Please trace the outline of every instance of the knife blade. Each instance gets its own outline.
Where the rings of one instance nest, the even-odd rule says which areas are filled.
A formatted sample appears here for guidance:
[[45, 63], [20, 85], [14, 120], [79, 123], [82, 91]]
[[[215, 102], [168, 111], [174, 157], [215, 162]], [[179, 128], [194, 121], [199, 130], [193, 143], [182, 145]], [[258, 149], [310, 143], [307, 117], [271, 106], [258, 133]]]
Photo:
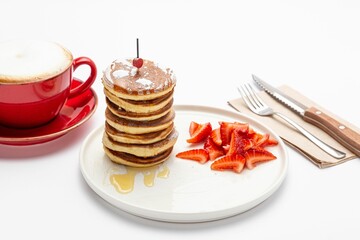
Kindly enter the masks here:
[[256, 84], [266, 91], [268, 94], [293, 111], [301, 116], [303, 120], [316, 126], [326, 132], [340, 143], [358, 156], [360, 156], [360, 134], [345, 124], [340, 122], [328, 115], [324, 113], [320, 110], [314, 106], [308, 107], [300, 103], [291, 97], [285, 94], [278, 89], [272, 86], [255, 75], [251, 75]]

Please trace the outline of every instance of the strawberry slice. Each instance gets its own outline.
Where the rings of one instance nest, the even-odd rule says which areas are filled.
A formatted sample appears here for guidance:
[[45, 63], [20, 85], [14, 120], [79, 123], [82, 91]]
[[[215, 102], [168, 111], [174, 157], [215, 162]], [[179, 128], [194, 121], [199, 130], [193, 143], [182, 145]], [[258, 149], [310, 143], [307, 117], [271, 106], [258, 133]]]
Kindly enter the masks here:
[[199, 143], [206, 139], [210, 134], [212, 130], [212, 127], [210, 123], [208, 121], [207, 123], [201, 124], [199, 124], [199, 125], [192, 135], [186, 141], [189, 143]]
[[219, 122], [220, 126], [220, 134], [222, 142], [222, 145], [226, 145], [230, 143], [231, 136], [232, 130], [233, 132], [233, 127], [232, 123], [226, 122]]
[[257, 132], [249, 126], [248, 133], [248, 134], [252, 134]]
[[239, 173], [243, 170], [245, 163], [245, 158], [241, 155], [232, 155], [230, 156], [225, 156], [215, 161], [211, 164], [211, 169], [213, 170], [222, 171], [227, 170], [231, 170], [237, 173]]
[[262, 148], [253, 148], [248, 150], [247, 150], [244, 155], [244, 156], [246, 160], [246, 166], [248, 169], [252, 169], [260, 163], [266, 162], [269, 161], [274, 160], [277, 158], [272, 153]]
[[219, 146], [223, 145], [222, 144], [221, 136], [220, 132], [220, 128], [217, 128], [213, 130], [212, 131], [210, 135], [210, 136], [215, 144]]
[[268, 133], [261, 135], [263, 134], [258, 133], [254, 134], [256, 135], [256, 139], [254, 141], [254, 145], [257, 147], [264, 147], [270, 136], [269, 134], [266, 134]]
[[189, 133], [191, 137], [196, 131], [200, 125], [199, 123], [192, 121], [190, 124], [189, 129]]
[[229, 144], [222, 146], [222, 147], [226, 155], [229, 155], [227, 154], [230, 148], [230, 144]]
[[263, 148], [267, 146], [276, 146], [278, 143], [278, 141], [270, 136], [268, 133], [262, 134], [255, 132], [251, 133], [249, 133], [249, 138], [254, 142], [254, 146], [258, 147], [262, 147]]
[[242, 131], [238, 129], [234, 129], [234, 130], [231, 135], [231, 141], [230, 139], [229, 149], [226, 154], [227, 155], [240, 154], [244, 154], [245, 151], [249, 149], [253, 146], [253, 142], [248, 138], [247, 137]]
[[232, 144], [230, 144], [230, 148], [227, 154], [228, 155], [239, 154], [243, 155], [248, 149], [252, 148], [253, 144], [253, 143], [250, 139], [244, 138], [239, 141], [235, 143], [235, 147], [232, 147]]
[[176, 154], [176, 157], [183, 159], [192, 160], [197, 161], [203, 164], [206, 163], [209, 159], [209, 154], [207, 150], [203, 149], [192, 149], [186, 151], [180, 152]]
[[254, 131], [250, 133], [251, 132], [249, 132], [247, 137], [253, 141], [254, 145], [256, 145], [256, 144], [259, 140], [260, 139], [264, 136], [263, 135]]
[[211, 137], [208, 137], [204, 145], [204, 149], [208, 151], [210, 159], [210, 160], [214, 160], [221, 156], [223, 156], [225, 153], [223, 148], [215, 143]]
[[278, 141], [270, 136], [265, 145], [266, 146], [274, 146], [278, 145]]
[[219, 122], [220, 126], [220, 134], [223, 146], [229, 144], [231, 139], [231, 135], [234, 129], [237, 129], [243, 133], [247, 133], [249, 129], [249, 124], [245, 123], [233, 122]]
[[229, 149], [226, 154], [229, 155], [240, 154], [244, 154], [245, 151], [249, 149], [253, 146], [253, 142], [251, 140], [244, 136], [244, 135], [239, 129], [235, 129], [232, 133], [230, 142], [229, 147]]

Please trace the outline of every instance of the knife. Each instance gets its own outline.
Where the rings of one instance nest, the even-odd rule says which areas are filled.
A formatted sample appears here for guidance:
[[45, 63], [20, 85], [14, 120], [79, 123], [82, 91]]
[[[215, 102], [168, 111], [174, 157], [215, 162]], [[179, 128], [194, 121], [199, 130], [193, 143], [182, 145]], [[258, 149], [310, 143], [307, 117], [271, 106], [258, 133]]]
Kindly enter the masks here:
[[265, 82], [255, 75], [251, 75], [256, 84], [260, 86], [263, 89], [271, 96], [301, 116], [303, 120], [312, 124], [318, 127], [327, 133], [335, 139], [340, 143], [358, 156], [360, 156], [360, 134], [354, 130], [324, 113], [314, 106], [308, 107], [300, 103], [294, 99], [287, 95], [282, 92], [278, 89]]

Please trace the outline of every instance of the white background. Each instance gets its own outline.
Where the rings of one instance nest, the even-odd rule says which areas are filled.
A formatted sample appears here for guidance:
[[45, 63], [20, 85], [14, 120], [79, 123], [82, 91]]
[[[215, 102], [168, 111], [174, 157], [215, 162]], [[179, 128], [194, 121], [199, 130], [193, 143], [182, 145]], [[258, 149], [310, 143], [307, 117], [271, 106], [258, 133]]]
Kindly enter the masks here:
[[[36, 0], [32, 1], [2, 0], [0, 4], [0, 41], [19, 37], [40, 38], [58, 42], [70, 49], [75, 57], [88, 56], [94, 60], [98, 68], [98, 78], [93, 87], [99, 98], [98, 109], [92, 118], [82, 126], [61, 138], [45, 144], [19, 147], [0, 145], [0, 239], [119, 239], [127, 237], [131, 239], [270, 239], [359, 239], [360, 204], [360, 160], [356, 159], [338, 166], [321, 170], [293, 150], [287, 147], [290, 163], [287, 177], [278, 191], [259, 206], [243, 214], [219, 221], [197, 224], [176, 224], [156, 222], [135, 217], [114, 208], [106, 203], [91, 190], [83, 179], [79, 169], [79, 151], [83, 140], [89, 132], [104, 123], [105, 104], [100, 77], [103, 71], [114, 59], [135, 57], [135, 39], [140, 38], [140, 56], [172, 67], [178, 76], [174, 104], [195, 104], [220, 107], [233, 111], [226, 104], [227, 100], [239, 97], [236, 87], [239, 83], [250, 81], [252, 72], [276, 86], [287, 84], [336, 114], [360, 127], [359, 101], [360, 77], [360, 2], [355, 0], [251, 1], [210, 0], [204, 1], [125, 1], [121, 0], [81, 1], [77, 0], [47, 1]], [[86, 75], [86, 69], [78, 70], [76, 76]]]

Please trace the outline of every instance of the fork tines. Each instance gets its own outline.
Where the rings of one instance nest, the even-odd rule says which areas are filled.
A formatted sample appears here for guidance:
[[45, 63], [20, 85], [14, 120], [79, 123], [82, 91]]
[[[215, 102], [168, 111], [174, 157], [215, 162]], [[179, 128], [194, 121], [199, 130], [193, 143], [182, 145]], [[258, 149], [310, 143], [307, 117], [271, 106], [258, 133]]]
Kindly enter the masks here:
[[244, 83], [246, 84], [241, 85], [238, 89], [244, 101], [249, 108], [254, 111], [255, 109], [252, 108], [260, 108], [264, 106], [265, 105], [263, 101], [259, 98], [252, 87], [249, 83]]

